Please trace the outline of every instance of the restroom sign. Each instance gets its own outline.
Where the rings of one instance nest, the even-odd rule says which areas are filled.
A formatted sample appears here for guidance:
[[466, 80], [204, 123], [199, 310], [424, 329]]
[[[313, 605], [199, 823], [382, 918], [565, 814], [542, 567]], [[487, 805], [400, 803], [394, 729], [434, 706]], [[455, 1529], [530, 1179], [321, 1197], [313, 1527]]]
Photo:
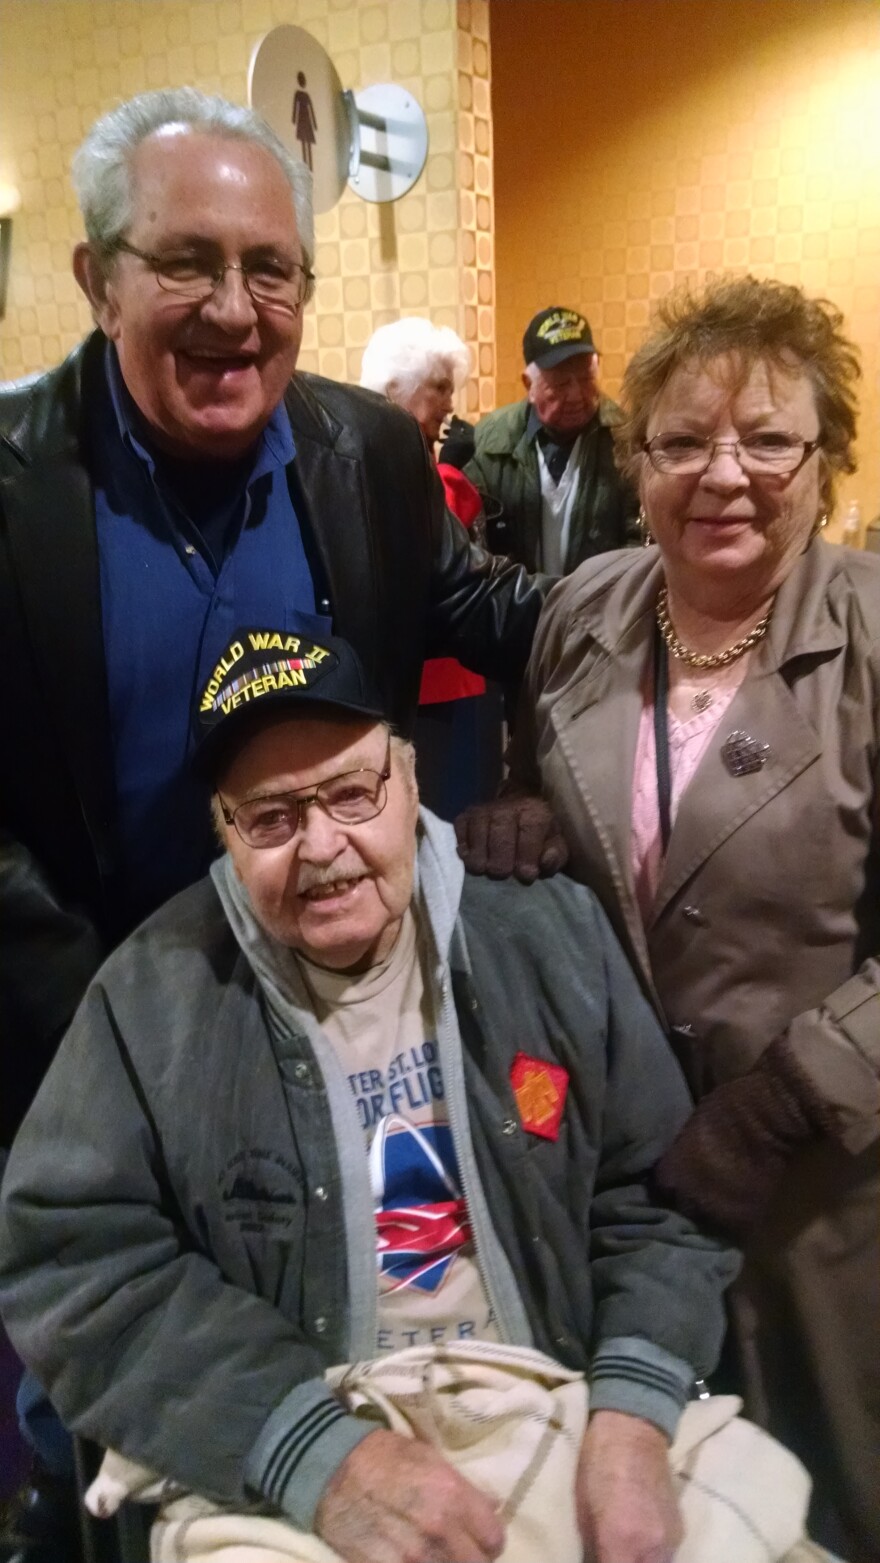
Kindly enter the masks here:
[[288, 151], [312, 169], [314, 184], [314, 208], [317, 213], [328, 211], [338, 202], [349, 176], [350, 126], [339, 76], [325, 49], [303, 28], [287, 24], [272, 29], [254, 48], [249, 68], [248, 93], [250, 105], [266, 120]]

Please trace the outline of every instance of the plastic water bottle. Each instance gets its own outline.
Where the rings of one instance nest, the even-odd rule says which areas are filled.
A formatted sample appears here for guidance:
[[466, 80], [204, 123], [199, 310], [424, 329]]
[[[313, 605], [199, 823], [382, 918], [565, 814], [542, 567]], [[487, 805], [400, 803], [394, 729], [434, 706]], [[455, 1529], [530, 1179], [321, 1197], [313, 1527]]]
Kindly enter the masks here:
[[844, 518], [841, 536], [841, 540], [844, 545], [857, 548], [861, 546], [861, 510], [858, 500], [852, 500], [848, 505]]

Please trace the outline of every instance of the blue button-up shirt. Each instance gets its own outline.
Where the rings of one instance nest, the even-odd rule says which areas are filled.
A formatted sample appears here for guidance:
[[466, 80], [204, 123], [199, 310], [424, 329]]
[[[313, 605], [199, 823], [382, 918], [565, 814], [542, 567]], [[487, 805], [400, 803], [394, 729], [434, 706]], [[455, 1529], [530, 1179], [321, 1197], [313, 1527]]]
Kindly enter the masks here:
[[275, 410], [254, 451], [244, 462], [177, 462], [166, 457], [153, 446], [147, 426], [124, 385], [114, 347], [107, 345], [107, 393], [88, 413], [93, 462], [103, 628], [118, 808], [117, 813], [127, 919], [133, 923], [204, 873], [216, 849], [209, 816], [207, 789], [188, 773], [192, 703], [240, 625], [262, 625], [318, 636], [332, 629], [325, 602], [316, 605], [315, 589], [286, 475], [296, 449], [284, 404]]

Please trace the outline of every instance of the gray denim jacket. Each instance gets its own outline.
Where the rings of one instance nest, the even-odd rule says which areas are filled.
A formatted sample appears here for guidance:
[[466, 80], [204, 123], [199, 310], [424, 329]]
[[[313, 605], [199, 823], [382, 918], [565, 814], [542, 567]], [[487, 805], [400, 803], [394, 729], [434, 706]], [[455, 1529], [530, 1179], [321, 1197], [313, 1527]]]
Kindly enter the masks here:
[[[222, 859], [211, 877], [163, 908], [115, 952], [94, 981], [14, 1147], [4, 1179], [0, 1240], [0, 1305], [13, 1342], [47, 1387], [68, 1426], [226, 1504], [264, 1499], [308, 1527], [327, 1479], [370, 1427], [349, 1416], [322, 1382], [327, 1365], [374, 1353], [376, 1299], [375, 1236], [363, 1138], [341, 1067], [310, 1012], [291, 953], [261, 933], [239, 882]], [[450, 1120], [482, 1272], [505, 1340], [537, 1347], [590, 1375], [592, 1406], [630, 1411], [672, 1431], [692, 1379], [713, 1367], [723, 1330], [721, 1293], [737, 1267], [735, 1257], [650, 1198], [648, 1172], [690, 1111], [679, 1070], [591, 894], [563, 878], [525, 887], [463, 878], [451, 830], [422, 811], [415, 907], [427, 942]], [[509, 1076], [518, 1051], [559, 1063], [569, 1074], [565, 1113], [555, 1142], [523, 1129]]]

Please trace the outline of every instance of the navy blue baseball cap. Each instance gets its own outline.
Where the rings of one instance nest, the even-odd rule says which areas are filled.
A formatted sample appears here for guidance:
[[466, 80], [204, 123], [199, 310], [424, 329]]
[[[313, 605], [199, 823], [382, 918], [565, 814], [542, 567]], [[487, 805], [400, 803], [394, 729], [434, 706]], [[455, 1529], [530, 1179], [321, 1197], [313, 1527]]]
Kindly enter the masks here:
[[523, 350], [526, 366], [533, 363], [540, 369], [550, 368], [577, 354], [597, 352], [589, 323], [578, 311], [559, 306], [553, 306], [538, 313], [529, 324], [523, 337]]
[[252, 728], [267, 717], [314, 715], [320, 708], [375, 720], [385, 720], [381, 700], [353, 647], [340, 637], [324, 636], [320, 642], [300, 634], [263, 628], [242, 627], [227, 646], [195, 703], [192, 724], [192, 767], [198, 776], [211, 780]]

